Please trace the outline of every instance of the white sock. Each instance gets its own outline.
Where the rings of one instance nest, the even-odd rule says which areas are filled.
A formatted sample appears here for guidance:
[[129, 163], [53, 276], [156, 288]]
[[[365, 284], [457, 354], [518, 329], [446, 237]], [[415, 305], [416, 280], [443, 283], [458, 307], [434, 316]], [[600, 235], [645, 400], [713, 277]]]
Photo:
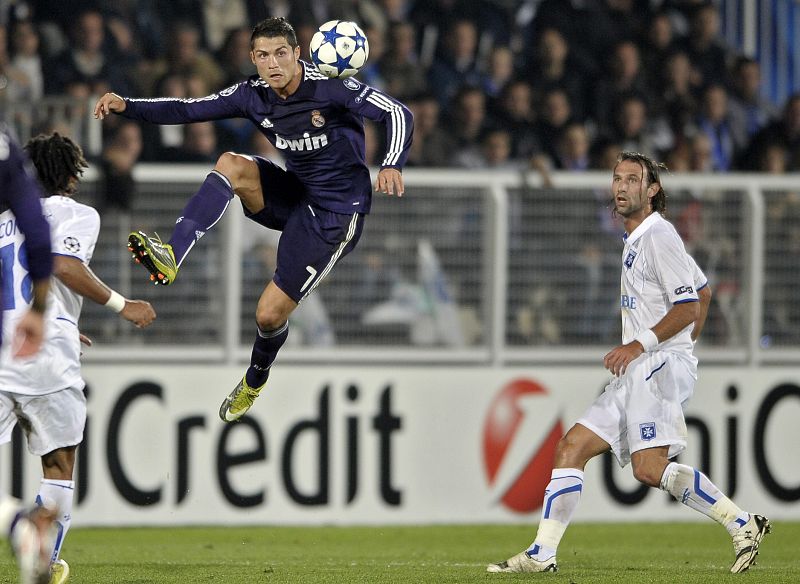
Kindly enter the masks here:
[[720, 523], [732, 534], [749, 520], [749, 514], [738, 507], [713, 484], [708, 477], [699, 471], [688, 466], [672, 462], [665, 469], [660, 482], [660, 488], [670, 494], [677, 500], [691, 508], [698, 511]]
[[542, 515], [537, 532], [536, 538], [527, 551], [529, 556], [540, 561], [544, 561], [555, 556], [560, 541], [578, 505], [582, 491], [584, 472], [577, 469], [554, 469], [551, 474], [551, 479], [546, 489], [544, 498]]
[[51, 561], [56, 561], [59, 557], [60, 552], [66, 535], [71, 523], [71, 515], [73, 503], [74, 487], [74, 481], [47, 479], [42, 478], [40, 488], [37, 498], [37, 503], [42, 504], [53, 504], [58, 510], [58, 514], [56, 518], [56, 524], [58, 529], [58, 533], [51, 558]]
[[4, 537], [10, 534], [11, 528], [22, 508], [20, 501], [4, 493], [0, 494], [0, 536]]

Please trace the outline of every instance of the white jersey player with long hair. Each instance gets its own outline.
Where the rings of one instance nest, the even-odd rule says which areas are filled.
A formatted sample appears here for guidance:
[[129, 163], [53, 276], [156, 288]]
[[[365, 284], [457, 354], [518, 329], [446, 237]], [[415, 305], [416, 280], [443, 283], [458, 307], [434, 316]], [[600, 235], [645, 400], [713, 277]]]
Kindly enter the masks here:
[[621, 283], [622, 343], [604, 356], [604, 365], [615, 377], [558, 444], [551, 478], [544, 495], [543, 512], [535, 539], [526, 549], [503, 562], [487, 566], [488, 572], [554, 572], [558, 569], [555, 552], [579, 502], [583, 487], [585, 465], [590, 459], [611, 450], [622, 467], [632, 463], [634, 477], [643, 484], [664, 490], [680, 502], [722, 524], [731, 535], [736, 559], [729, 571], [740, 574], [754, 564], [762, 538], [771, 529], [768, 519], [742, 510], [699, 470], [670, 460], [686, 448], [687, 431], [682, 408], [692, 394], [697, 375], [697, 359], [692, 355], [693, 345], [705, 321], [711, 291], [703, 273], [687, 253], [675, 228], [663, 217], [667, 200], [659, 175], [661, 165], [640, 153], [622, 152], [613, 171], [612, 190], [615, 212], [622, 217], [626, 233], [621, 262]]
[[[85, 385], [80, 372], [80, 341], [89, 342], [77, 329], [84, 296], [105, 306], [139, 327], [148, 326], [156, 317], [149, 302], [126, 299], [103, 283], [88, 267], [98, 238], [100, 218], [96, 210], [71, 198], [87, 163], [79, 146], [68, 138], [56, 134], [35, 137], [25, 146], [48, 195], [42, 201], [43, 213], [49, 224], [53, 258], [53, 275], [45, 318], [45, 336], [40, 352], [26, 359], [13, 358], [11, 344], [4, 345], [0, 354], [0, 444], [10, 441], [13, 428], [18, 422], [27, 436], [29, 452], [41, 458], [43, 476], [36, 499], [39, 503], [58, 509], [56, 523], [58, 532], [52, 549], [50, 584], [62, 584], [68, 580], [69, 566], [58, 556], [71, 522], [74, 488], [73, 473], [76, 447], [82, 441], [86, 415]], [[9, 210], [0, 214], [0, 225], [8, 226], [3, 232], [2, 249], [19, 250], [3, 258], [4, 280], [20, 284], [6, 287], [8, 294], [3, 297], [4, 319], [4, 336], [8, 337], [29, 308], [29, 268], [24, 252], [25, 237], [15, 226], [15, 215]]]

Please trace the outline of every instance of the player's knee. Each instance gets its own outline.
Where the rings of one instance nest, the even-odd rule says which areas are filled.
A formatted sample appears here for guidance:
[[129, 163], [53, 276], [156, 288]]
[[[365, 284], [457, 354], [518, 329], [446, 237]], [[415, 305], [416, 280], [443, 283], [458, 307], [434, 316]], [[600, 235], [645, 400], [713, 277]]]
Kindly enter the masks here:
[[279, 329], [286, 321], [286, 316], [278, 311], [269, 306], [259, 306], [256, 312], [256, 321], [260, 330], [265, 331], [270, 331]]
[[580, 460], [581, 447], [577, 440], [568, 433], [560, 439], [556, 447], [555, 464], [558, 468], [581, 468], [585, 462]]
[[256, 163], [249, 157], [231, 152], [224, 152], [218, 159], [214, 169], [229, 180], [234, 188], [252, 179], [258, 172]]

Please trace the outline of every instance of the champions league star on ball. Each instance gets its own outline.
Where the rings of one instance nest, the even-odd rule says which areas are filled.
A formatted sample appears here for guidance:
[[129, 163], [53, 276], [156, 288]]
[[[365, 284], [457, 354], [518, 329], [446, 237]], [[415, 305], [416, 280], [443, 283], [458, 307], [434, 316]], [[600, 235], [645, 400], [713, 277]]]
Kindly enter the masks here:
[[366, 36], [358, 25], [348, 21], [332, 20], [321, 25], [310, 41], [310, 52], [312, 61], [319, 71], [330, 78], [346, 78], [355, 75], [366, 63], [369, 53], [369, 44]]

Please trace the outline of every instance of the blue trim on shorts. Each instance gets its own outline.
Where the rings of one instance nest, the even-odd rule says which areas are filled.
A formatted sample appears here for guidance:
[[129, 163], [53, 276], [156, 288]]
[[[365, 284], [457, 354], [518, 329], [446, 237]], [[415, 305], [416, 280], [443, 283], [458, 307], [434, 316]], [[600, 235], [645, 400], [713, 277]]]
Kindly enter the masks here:
[[62, 320], [67, 322], [75, 326], [78, 326], [77, 323], [67, 318], [62, 316], [59, 316], [55, 319], [58, 320]]
[[660, 370], [666, 365], [666, 361], [650, 372], [650, 373], [645, 379], [645, 381], [648, 381], [654, 374]]

